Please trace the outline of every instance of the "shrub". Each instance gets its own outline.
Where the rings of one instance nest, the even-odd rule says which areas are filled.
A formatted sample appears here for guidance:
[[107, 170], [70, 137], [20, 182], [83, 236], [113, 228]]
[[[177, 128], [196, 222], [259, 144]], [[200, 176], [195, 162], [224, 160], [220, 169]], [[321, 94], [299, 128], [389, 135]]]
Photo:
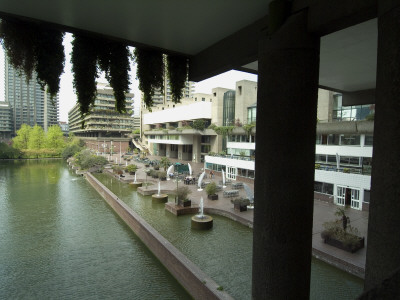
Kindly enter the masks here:
[[114, 173], [118, 174], [122, 174], [123, 170], [122, 166], [118, 165], [113, 165], [112, 168]]
[[215, 182], [214, 181], [212, 182], [205, 187], [205, 188], [207, 195], [215, 195], [216, 193], [217, 187]]
[[80, 145], [78, 144], [73, 143], [65, 148], [62, 152], [62, 158], [66, 160], [67, 159], [73, 156], [77, 153], [82, 150], [82, 147], [78, 146]]
[[132, 173], [136, 172], [138, 168], [137, 165], [133, 164], [131, 164], [125, 167], [125, 169], [126, 172]]
[[75, 161], [81, 169], [85, 169], [83, 170], [89, 169], [95, 167], [101, 167], [108, 163], [107, 159], [105, 157], [93, 155], [89, 150], [82, 150], [74, 155], [75, 159]]
[[191, 192], [189, 188], [189, 187], [186, 186], [182, 186], [177, 189], [176, 193], [178, 200], [182, 201], [186, 200], [188, 196]]
[[22, 156], [22, 152], [21, 151], [10, 146], [5, 143], [1, 142], [0, 145], [0, 159], [16, 159], [21, 157]]
[[192, 126], [194, 129], [201, 130], [201, 131], [205, 129], [205, 121], [201, 119], [197, 119], [199, 120], [194, 120], [192, 124]]

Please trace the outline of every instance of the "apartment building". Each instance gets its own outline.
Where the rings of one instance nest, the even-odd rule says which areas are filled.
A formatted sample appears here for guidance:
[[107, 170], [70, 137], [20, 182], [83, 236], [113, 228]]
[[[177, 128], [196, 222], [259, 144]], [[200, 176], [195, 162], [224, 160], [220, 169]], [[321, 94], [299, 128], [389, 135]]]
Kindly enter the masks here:
[[49, 126], [57, 125], [59, 116], [58, 117], [59, 102], [58, 95], [51, 100], [50, 95], [43, 90], [37, 80], [35, 71], [32, 73], [32, 77], [28, 82], [25, 75], [14, 69], [8, 61], [7, 57], [5, 55], [5, 99], [8, 103], [11, 109], [12, 131], [12, 135], [16, 135], [17, 130], [19, 130], [22, 124], [26, 124], [30, 126], [39, 125], [46, 131]]
[[98, 84], [97, 95], [95, 102], [88, 115], [87, 114], [82, 121], [78, 103], [68, 112], [69, 133], [70, 131], [86, 142], [87, 147], [100, 152], [120, 152], [119, 145], [122, 152], [127, 150], [131, 143], [128, 135], [132, 133], [133, 127], [132, 107], [134, 95], [133, 93], [126, 93], [126, 102], [127, 112], [122, 114], [115, 110], [115, 100], [112, 88], [105, 84]]

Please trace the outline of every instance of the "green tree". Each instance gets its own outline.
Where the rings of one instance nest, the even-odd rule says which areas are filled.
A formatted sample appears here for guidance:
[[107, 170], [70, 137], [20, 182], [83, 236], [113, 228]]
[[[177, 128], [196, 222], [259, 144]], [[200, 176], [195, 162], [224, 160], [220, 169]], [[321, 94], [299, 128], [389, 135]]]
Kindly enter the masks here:
[[63, 133], [61, 129], [58, 125], [53, 125], [48, 128], [48, 131], [46, 137], [46, 147], [50, 149], [59, 149], [64, 147], [65, 143]]
[[32, 129], [29, 125], [25, 124], [22, 124], [20, 129], [17, 131], [17, 135], [13, 140], [13, 147], [17, 149], [28, 149], [28, 145], [30, 137], [30, 132], [31, 134]]
[[166, 157], [162, 157], [160, 163], [160, 165], [164, 168], [165, 172], [167, 169], [171, 164], [168, 158]]
[[44, 148], [45, 144], [45, 135], [44, 131], [42, 127], [38, 125], [35, 125], [32, 130], [31, 130], [28, 144], [28, 148], [38, 150]]
[[6, 144], [7, 143], [0, 142], [0, 159], [7, 159], [20, 158], [22, 155], [21, 151], [18, 150]]

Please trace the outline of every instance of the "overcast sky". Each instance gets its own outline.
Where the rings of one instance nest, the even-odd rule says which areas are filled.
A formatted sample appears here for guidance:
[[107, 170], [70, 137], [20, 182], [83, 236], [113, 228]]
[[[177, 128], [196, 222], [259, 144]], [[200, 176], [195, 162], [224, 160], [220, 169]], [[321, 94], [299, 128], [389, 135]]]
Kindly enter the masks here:
[[[67, 33], [64, 43], [65, 55], [66, 55], [64, 72], [61, 77], [59, 100], [59, 120], [68, 122], [68, 111], [76, 104], [76, 96], [74, 92], [72, 83], [73, 77], [71, 71], [70, 54], [72, 50], [71, 40], [73, 35]], [[257, 81], [257, 75], [247, 73], [238, 71], [230, 71], [195, 84], [195, 93], [211, 93], [212, 88], [219, 87], [234, 89], [236, 82], [245, 79], [255, 81]], [[136, 67], [132, 62], [131, 67], [131, 81], [132, 83], [130, 87], [135, 96], [135, 102], [136, 106], [139, 105], [140, 96], [140, 92], [138, 88], [138, 82], [136, 79]], [[4, 83], [5, 85], [4, 76], [4, 52], [2, 47], [0, 47], [0, 101], [4, 101]], [[101, 82], [106, 82], [106, 81], [103, 75], [99, 80]], [[138, 111], [138, 107], [135, 107], [135, 115]]]

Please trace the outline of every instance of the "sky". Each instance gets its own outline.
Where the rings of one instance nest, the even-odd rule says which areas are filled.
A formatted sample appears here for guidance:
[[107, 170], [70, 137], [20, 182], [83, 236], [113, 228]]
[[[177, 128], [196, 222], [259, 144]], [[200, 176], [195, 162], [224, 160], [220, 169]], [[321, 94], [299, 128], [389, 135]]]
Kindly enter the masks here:
[[[72, 50], [71, 42], [72, 38], [72, 34], [67, 34], [63, 41], [66, 56], [65, 61], [64, 73], [61, 76], [60, 82], [59, 105], [59, 121], [68, 122], [68, 112], [76, 103], [76, 96], [73, 87], [73, 76], [71, 71], [70, 54]], [[195, 83], [195, 93], [206, 93], [211, 94], [212, 88], [219, 87], [235, 89], [235, 82], [242, 80], [248, 80], [257, 81], [257, 75], [244, 72], [236, 71], [232, 70], [199, 82]], [[136, 78], [136, 67], [132, 61], [130, 75], [131, 83], [130, 88], [132, 93], [134, 93], [135, 105], [134, 110], [136, 115], [139, 111], [140, 99], [140, 91], [138, 87], [138, 81]], [[5, 97], [4, 86], [5, 82], [4, 77], [4, 52], [2, 47], [0, 47], [0, 101], [5, 101]], [[103, 73], [97, 81], [107, 83]]]

